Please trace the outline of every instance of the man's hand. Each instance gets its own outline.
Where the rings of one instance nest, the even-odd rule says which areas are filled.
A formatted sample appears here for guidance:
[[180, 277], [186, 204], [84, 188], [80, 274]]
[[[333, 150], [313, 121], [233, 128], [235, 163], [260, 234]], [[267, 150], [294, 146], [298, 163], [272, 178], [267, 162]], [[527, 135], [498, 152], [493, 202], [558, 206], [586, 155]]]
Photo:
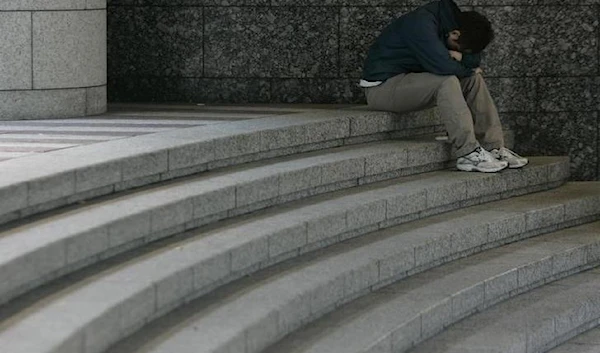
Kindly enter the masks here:
[[483, 74], [483, 70], [479, 67], [478, 66], [475, 70], [475, 74]]
[[462, 53], [457, 51], [451, 50], [449, 50], [449, 53], [452, 58], [457, 61], [462, 61], [463, 55]]

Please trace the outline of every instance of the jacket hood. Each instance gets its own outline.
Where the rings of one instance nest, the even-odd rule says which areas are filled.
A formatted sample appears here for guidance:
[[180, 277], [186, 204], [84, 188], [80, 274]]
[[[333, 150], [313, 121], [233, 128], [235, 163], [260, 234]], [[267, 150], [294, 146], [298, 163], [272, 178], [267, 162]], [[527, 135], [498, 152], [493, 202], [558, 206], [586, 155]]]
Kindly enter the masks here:
[[450, 32], [454, 30], [459, 28], [458, 19], [458, 14], [460, 13], [460, 9], [453, 0], [439, 0], [424, 6], [437, 17], [439, 18], [440, 22], [440, 28], [441, 34], [445, 35]]

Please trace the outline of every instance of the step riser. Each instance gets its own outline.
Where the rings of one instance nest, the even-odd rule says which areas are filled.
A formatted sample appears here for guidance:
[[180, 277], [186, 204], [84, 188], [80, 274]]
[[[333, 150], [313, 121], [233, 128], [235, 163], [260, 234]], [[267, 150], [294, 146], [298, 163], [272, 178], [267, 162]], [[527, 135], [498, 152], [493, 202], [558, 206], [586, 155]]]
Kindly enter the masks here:
[[[372, 288], [375, 292], [349, 305], [293, 334], [269, 349], [265, 353], [285, 351], [296, 353], [314, 353], [334, 351], [338, 348], [346, 353], [392, 353], [405, 352], [415, 345], [435, 335], [451, 325], [476, 312], [482, 311], [500, 302], [544, 285], [600, 265], [600, 238], [597, 233], [600, 227], [595, 223], [565, 232], [558, 232], [491, 250], [476, 256], [454, 262], [397, 282], [385, 288]], [[473, 330], [463, 327], [456, 329], [460, 337], [467, 337], [480, 326], [476, 322], [469, 325]], [[443, 351], [444, 344], [439, 344], [435, 350], [430, 347], [417, 351], [426, 353]], [[494, 345], [498, 350], [493, 352], [514, 352], [508, 347]], [[564, 335], [564, 331], [557, 334], [551, 333], [550, 338]], [[488, 350], [468, 350], [468, 352], [483, 352]], [[545, 352], [545, 350], [531, 350], [526, 352]], [[532, 337], [543, 337], [543, 335], [533, 333]], [[587, 320], [580, 320], [575, 326]], [[526, 261], [520, 259], [524, 254]], [[526, 350], [514, 350], [522, 353]], [[398, 280], [405, 278], [399, 275]], [[600, 301], [598, 311], [600, 316]], [[519, 306], [512, 306], [518, 310]]]
[[[442, 261], [434, 261], [416, 271], [413, 262], [413, 269], [397, 259], [408, 257], [405, 253], [390, 255], [388, 260], [374, 260], [370, 263], [347, 268], [348, 272], [342, 274], [334, 280], [330, 278], [327, 283], [321, 283], [309, 293], [303, 293], [304, 300], [300, 302], [294, 299], [278, 306], [280, 308], [259, 319], [243, 333], [251, 341], [264, 342], [264, 345], [247, 352], [256, 352], [281, 338], [293, 330], [324, 315], [345, 303], [377, 289], [390, 282], [399, 280], [407, 276], [432, 267]], [[478, 291], [458, 294], [448, 305], [431, 309], [415, 317], [414, 322], [410, 322], [393, 334], [408, 338], [407, 347], [434, 334], [446, 326], [480, 309], [488, 306], [500, 300], [572, 273], [586, 269], [600, 261], [600, 242], [581, 246], [576, 250], [580, 255], [577, 260], [565, 261], [570, 256], [556, 256], [539, 263], [531, 263], [514, 272], [495, 278], [494, 283], [512, 282], [509, 279], [516, 279], [518, 275], [524, 279], [501, 291], [496, 288], [484, 298], [484, 284], [479, 285]], [[586, 221], [599, 219], [599, 214], [556, 224], [546, 230], [554, 230]], [[521, 239], [543, 233], [537, 229], [520, 234], [506, 237], [495, 244], [501, 244], [512, 239]], [[510, 222], [515, 226], [526, 222], [527, 215], [520, 215], [500, 221], [505, 227]], [[236, 339], [217, 347], [225, 350], [236, 347], [241, 343]], [[596, 197], [586, 212], [598, 211], [598, 207], [593, 206], [600, 204], [600, 197]], [[323, 293], [329, 293], [327, 301], [319, 300], [317, 306], [314, 302], [306, 303], [308, 299], [323, 297]], [[461, 254], [472, 254], [483, 248], [473, 243], [474, 248], [461, 252]], [[489, 234], [479, 234], [477, 237], [482, 245], [489, 238]], [[565, 211], [578, 206], [578, 201], [565, 206]], [[433, 242], [445, 244], [451, 242], [437, 237]], [[532, 269], [538, 270], [544, 268], [539, 276], [532, 275]], [[192, 346], [201, 347], [203, 341], [189, 342]], [[330, 285], [335, 282], [344, 288], [335, 290]], [[262, 335], [271, 332], [271, 336], [250, 337], [251, 333]], [[427, 328], [425, 334], [420, 332], [421, 325]], [[360, 259], [366, 256], [358, 254], [352, 258]], [[448, 260], [457, 256], [453, 254], [444, 258]], [[168, 346], [159, 352], [169, 352]], [[449, 235], [445, 237], [452, 240], [454, 235]], [[418, 326], [420, 331], [411, 330]], [[393, 352], [399, 352], [397, 345]], [[387, 273], [391, 278], [382, 277]], [[446, 315], [446, 320], [439, 320]], [[384, 248], [395, 248], [391, 245]], [[538, 217], [546, 217], [538, 213]], [[419, 248], [415, 248], [415, 256]], [[338, 293], [337, 297], [330, 293]], [[186, 301], [193, 300], [191, 296]], [[550, 210], [549, 215], [555, 214]], [[396, 274], [391, 273], [390, 267]], [[498, 287], [492, 284], [491, 288]]]
[[[323, 241], [337, 240], [354, 231], [395, 219], [421, 213], [430, 208], [445, 208], [444, 204], [453, 204], [458, 208], [467, 197], [476, 199], [507, 191], [507, 186], [503, 179], [520, 180], [513, 185], [522, 187], [523, 194], [536, 185], [550, 185], [561, 181], [568, 173], [568, 159], [534, 160], [528, 168], [488, 176], [458, 172], [451, 177], [447, 173], [433, 174], [437, 177], [423, 182], [423, 177], [414, 178], [412, 184], [407, 182], [333, 200], [287, 213], [268, 230], [264, 230], [265, 223], [250, 224], [247, 229], [241, 227], [233, 233], [220, 233], [212, 237], [208, 235], [195, 245], [188, 247], [186, 253], [170, 252], [156, 263], [172, 264], [178, 267], [167, 266], [161, 273], [166, 276], [153, 278], [150, 288], [156, 304], [142, 312], [135, 304], [148, 300], [148, 284], [142, 279], [138, 282], [130, 283], [132, 277], [126, 272], [102, 282], [118, 283], [117, 288], [128, 289], [130, 284], [133, 298], [128, 298], [123, 307], [105, 308], [90, 322], [68, 335], [63, 342], [77, 340], [77, 336], [86, 332], [97, 332], [103, 339], [101, 343], [91, 343], [85, 353], [97, 352], [119, 339], [126, 332], [151, 318], [161, 314], [207, 287], [214, 287], [215, 282], [263, 264], [272, 263], [273, 259], [289, 253], [297, 254], [304, 248]], [[120, 313], [137, 313], [136, 317], [121, 319], [129, 325], [121, 327], [114, 324], [104, 327], [111, 317], [119, 317]], [[177, 260], [187, 254], [194, 259], [191, 263], [181, 262]], [[330, 303], [322, 303], [323, 308], [333, 305], [344, 298], [334, 298]], [[477, 180], [472, 189], [467, 189], [467, 180]], [[485, 182], [491, 188], [485, 189], [475, 187]], [[347, 298], [362, 289], [348, 293]], [[289, 233], [302, 235], [290, 238]], [[68, 309], [63, 307], [56, 315]], [[544, 160], [548, 164], [539, 164]], [[106, 335], [98, 333], [108, 331]], [[321, 311], [320, 307], [314, 311]]]
[[[577, 275], [563, 281], [559, 281], [539, 290], [541, 297], [531, 296], [527, 293], [522, 297], [514, 299], [522, 309], [527, 316], [512, 316], [516, 307], [502, 307], [505, 303], [500, 304], [501, 310], [509, 310], [509, 315], [502, 315], [502, 311], [486, 312], [460, 323], [465, 333], [463, 340], [449, 339], [446, 349], [440, 349], [440, 351], [451, 353], [482, 350], [482, 338], [486, 338], [486, 345], [497, 346], [499, 342], [503, 343], [502, 352], [546, 352], [574, 337], [600, 324], [600, 296], [597, 282], [598, 270], [594, 270], [589, 273], [581, 275]], [[436, 337], [422, 347], [417, 348], [416, 352], [429, 352], [440, 340]], [[506, 325], [515, 322], [515, 318], [524, 321], [525, 325], [518, 331], [507, 329]], [[491, 316], [485, 314], [492, 314], [494, 319], [500, 320], [498, 326], [494, 322], [490, 322]], [[566, 284], [573, 280], [577, 281], [575, 285]], [[450, 327], [450, 331], [456, 333], [455, 327]], [[539, 316], [539, 320], [535, 321], [531, 319]], [[507, 302], [509, 306], [515, 303]]]
[[[141, 245], [224, 219], [245, 214], [253, 211], [320, 194], [366, 184], [399, 176], [405, 176], [427, 171], [436, 170], [443, 162], [436, 162], [423, 165], [417, 165], [426, 156], [428, 161], [446, 161], [449, 156], [449, 148], [442, 144], [432, 144], [427, 150], [409, 149], [400, 150], [395, 154], [389, 152], [358, 159], [342, 160], [316, 167], [298, 168], [278, 174], [269, 175], [265, 177], [251, 177], [250, 181], [241, 182], [229, 187], [222, 187], [204, 194], [182, 196], [181, 200], [162, 207], [162, 213], [154, 210], [132, 213], [126, 210], [123, 215], [117, 214], [105, 223], [100, 223], [90, 229], [88, 224], [76, 218], [72, 223], [80, 223], [83, 227], [81, 231], [65, 234], [61, 244], [53, 243], [35, 253], [30, 253], [28, 263], [35, 262], [35, 258], [53, 259], [51, 263], [47, 263], [40, 267], [43, 272], [29, 277], [22, 272], [11, 281], [5, 279], [4, 286], [0, 285], [0, 304], [53, 279]], [[103, 242], [91, 242], [84, 238], [83, 242], [76, 239], [91, 232], [97, 237], [104, 237]], [[77, 242], [82, 243], [76, 256], [83, 260], [68, 260]], [[271, 190], [263, 194], [256, 194], [251, 190]], [[373, 164], [373, 160], [384, 161], [384, 164]], [[320, 180], [322, 184], [317, 186], [313, 180]], [[16, 288], [7, 293], [7, 286]], [[153, 232], [153, 227], [161, 230]]]
[[[593, 261], [581, 266], [575, 266], [567, 269], [563, 272], [542, 278], [538, 280], [513, 289], [508, 293], [478, 302], [477, 306], [469, 306], [457, 313], [453, 311], [452, 305], [446, 306], [441, 306], [422, 312], [419, 316], [397, 328], [368, 348], [355, 353], [405, 353], [415, 346], [435, 336], [451, 325], [506, 300], [531, 291], [537, 288], [581, 272], [595, 268], [600, 265], [600, 261]], [[540, 344], [531, 352], [544, 352], [573, 337], [600, 324], [600, 321], [596, 320], [590, 323], [583, 325], [556, 339], [549, 343]], [[600, 243], [595, 243], [582, 250], [588, 253], [595, 252], [588, 257], [598, 258], [598, 251], [588, 249], [600, 246]], [[472, 301], [472, 296], [463, 297], [455, 296], [452, 301]], [[513, 274], [495, 278], [499, 282], [512, 280]], [[543, 262], [529, 264], [528, 267], [545, 266]], [[544, 333], [532, 333], [537, 336]], [[486, 286], [482, 282], [479, 286]], [[397, 337], [402, 337], [401, 341]]]
[[[268, 118], [231, 123], [226, 126], [209, 126], [171, 131], [151, 136], [140, 136], [122, 141], [113, 141], [102, 144], [118, 152], [118, 158], [105, 157], [103, 161], [89, 163], [80, 154], [90, 148], [89, 155], [97, 153], [94, 145], [71, 150], [53, 152], [56, 165], [64, 164], [60, 174], [42, 175], [0, 187], [0, 198], [9, 201], [0, 205], [0, 224], [23, 218], [27, 216], [95, 197], [213, 169], [242, 163], [368, 141], [376, 141], [391, 138], [389, 133], [397, 130], [409, 137], [440, 130], [439, 118], [423, 119], [422, 113], [400, 119], [393, 114], [382, 112], [338, 112], [303, 114], [301, 118]], [[17, 166], [16, 173], [23, 168], [19, 161], [8, 161]]]
[[[356, 353], [401, 353], [406, 352], [417, 345], [435, 336], [451, 325], [506, 300], [577, 273], [598, 267], [600, 260], [585, 265], [571, 268], [561, 273], [546, 277], [534, 282], [518, 287], [503, 295], [479, 301], [477, 306], [464, 307], [459, 312], [455, 312], [457, 303], [473, 301], [473, 295], [462, 296], [458, 295], [453, 296], [450, 304], [436, 306], [422, 312], [417, 316], [406, 322], [385, 336], [378, 339], [374, 344], [363, 350], [352, 352]], [[539, 344], [530, 352], [544, 352], [577, 335], [599, 325], [600, 320], [595, 320], [578, 327], [548, 343]], [[513, 274], [495, 278], [498, 282], [512, 280]], [[544, 263], [532, 263], [527, 265], [533, 267]], [[486, 283], [481, 283], [476, 287], [485, 287]], [[543, 331], [532, 335], [542, 335]], [[509, 347], [505, 347], [506, 351], [510, 351]], [[314, 317], [310, 322], [320, 317]], [[599, 246], [599, 243], [590, 246]], [[322, 313], [325, 315], [331, 311]]]
[[[416, 212], [362, 227], [330, 237], [274, 256], [269, 260], [251, 265], [227, 279], [218, 281], [218, 286], [260, 269], [302, 254], [317, 250], [345, 240], [354, 238], [377, 230], [391, 227], [419, 219], [462, 208], [515, 196], [551, 189], [559, 186], [564, 183], [560, 181], [526, 188], [521, 190], [506, 192], [500, 195], [487, 196], [440, 207]], [[52, 272], [38, 279], [25, 282], [22, 286], [7, 292], [0, 299], [0, 303], [4, 303], [32, 289], [97, 262], [139, 247], [151, 242], [195, 228], [202, 225], [224, 219], [235, 215], [235, 211], [231, 212], [224, 212], [195, 221], [171, 228], [157, 234], [152, 234], [142, 239], [119, 246], [97, 255], [87, 258], [83, 261], [71, 265], [61, 270]], [[501, 242], [490, 243], [489, 247], [494, 247], [506, 242], [510, 242], [556, 230], [554, 225], [539, 231], [536, 231]], [[457, 254], [450, 258], [444, 258], [435, 263], [428, 264], [423, 267], [419, 266], [415, 269], [410, 271], [408, 275], [420, 272], [430, 267], [473, 253], [465, 252]], [[580, 220], [576, 220], [565, 223], [566, 227], [594, 221], [596, 216], [591, 216]], [[211, 290], [216, 288], [212, 285], [207, 289]], [[198, 294], [203, 294], [208, 291], [203, 290]], [[4, 284], [11, 284], [7, 279]], [[373, 219], [384, 217], [380, 215]], [[300, 224], [296, 228], [304, 226]]]
[[[343, 277], [344, 287], [342, 291], [333, 291], [344, 295], [328, 301], [326, 305], [316, 309], [311, 304], [309, 313], [299, 314], [306, 308], [300, 307], [285, 307], [285, 312], [293, 312], [300, 320], [292, 323], [287, 321], [285, 326], [286, 330], [282, 332], [281, 323], [274, 319], [281, 315], [279, 311], [271, 312], [269, 316], [264, 317], [253, 326], [248, 327], [244, 333], [248, 340], [265, 342], [261, 345], [252, 350], [247, 345], [246, 352], [251, 353], [259, 352], [299, 327], [315, 320], [343, 305], [386, 285], [405, 278], [410, 274], [416, 274], [446, 262], [476, 253], [481, 249], [477, 247], [448, 256], [441, 260], [422, 265], [417, 269], [402, 268], [403, 264], [398, 265], [393, 259], [389, 265], [378, 261], [354, 270], [357, 278]], [[521, 287], [511, 288], [507, 293], [493, 297], [487, 303], [475, 298], [483, 295], [483, 283], [479, 290], [453, 297], [450, 306], [443, 308], [439, 307], [423, 313], [412, 322], [407, 323], [402, 329], [391, 335], [398, 337], [405, 337], [409, 340], [404, 341], [407, 348], [433, 335], [449, 325], [505, 298], [510, 297], [546, 283], [563, 277], [569, 274], [596, 266], [600, 257], [599, 249], [600, 243], [596, 243], [588, 247], [582, 247], [581, 251], [586, 252], [586, 264], [581, 266], [566, 264], [564, 269], [544, 271], [541, 277], [531, 282], [523, 283]], [[427, 327], [429, 334], [422, 337], [420, 331], [417, 336], [410, 337], [415, 326]], [[383, 271], [382, 267], [391, 268], [402, 273], [388, 277], [381, 277]], [[239, 342], [235, 340], [223, 344], [217, 348], [227, 350], [238, 346]], [[452, 312], [448, 321], [438, 322], [440, 311], [445, 315], [449, 308]], [[325, 287], [316, 289], [308, 296], [315, 297], [324, 292], [332, 292]], [[530, 264], [534, 268], [540, 265], [546, 267], [551, 266], [552, 260], [546, 263]], [[352, 293], [347, 293], [348, 280], [356, 284], [352, 289]], [[394, 346], [390, 353], [404, 352], [401, 346]], [[564, 228], [568, 224], [560, 224], [547, 229], [555, 230]], [[407, 254], [397, 254], [395, 258], [404, 258]], [[600, 219], [600, 214], [592, 217], [592, 220]], [[544, 234], [540, 231], [529, 233], [537, 235]], [[381, 347], [379, 345], [373, 352], [380, 352]], [[424, 322], [423, 317], [429, 318], [430, 322]], [[502, 282], [505, 278], [499, 276], [498, 281]], [[211, 351], [201, 349], [197, 352], [207, 352]], [[575, 221], [570, 224], [578, 224], [583, 222]], [[273, 326], [277, 326], [279, 330], [272, 330]], [[258, 337], [248, 337], [255, 333]], [[440, 241], [447, 244], [452, 241]], [[408, 332], [402, 330], [409, 327]], [[273, 335], [265, 337], [269, 332]], [[293, 301], [286, 304], [294, 305]], [[524, 234], [517, 237], [524, 238]], [[527, 268], [520, 271], [527, 272]]]
[[[547, 342], [542, 343], [537, 345], [535, 352], [546, 352], [553, 353], [552, 349], [561, 345], [574, 338], [600, 326], [600, 318], [598, 318], [580, 326], [567, 333]], [[597, 347], [589, 347], [581, 346], [583, 349], [588, 348], [587, 352], [594, 352], [590, 349], [599, 348]], [[574, 348], [571, 352], [575, 352]]]
[[[380, 289], [403, 279], [423, 272], [429, 269], [460, 259], [488, 250], [500, 247], [500, 246], [536, 237], [542, 235], [577, 226], [595, 222], [600, 220], [600, 213], [594, 215], [590, 215], [556, 224], [553, 224], [514, 235], [488, 242], [482, 244], [466, 250], [453, 253], [415, 267], [404, 273], [399, 274], [377, 284], [371, 287], [372, 291]], [[596, 266], [597, 261], [600, 261], [600, 249], [592, 248], [589, 249], [590, 253], [586, 258], [585, 264], [580, 267], [576, 267], [573, 271], [567, 270], [558, 274], [556, 278], [549, 276], [545, 277], [552, 281], [567, 276], [571, 274], [580, 272], [586, 269]], [[508, 298], [508, 297], [497, 297], [499, 298], [484, 307], [495, 304]], [[545, 283], [539, 283], [535, 282], [534, 287]]]
[[[437, 239], [421, 246], [422, 252], [417, 249], [413, 250], [414, 258], [411, 263], [405, 263], [406, 253], [391, 255], [387, 260], [373, 262], [358, 268], [348, 277], [341, 276], [336, 285], [342, 285], [343, 290], [336, 289], [333, 293], [341, 293], [340, 296], [331, 295], [327, 296], [319, 295], [324, 290], [333, 284], [330, 283], [312, 293], [312, 298], [327, 298], [327, 301], [319, 300], [318, 304], [310, 303], [309, 312], [303, 311], [307, 307], [286, 307], [286, 311], [294, 312], [294, 316], [287, 321], [286, 326], [293, 328], [303, 323], [303, 318], [307, 318], [311, 315], [319, 316], [369, 290], [393, 278], [398, 278], [398, 274], [406, 274], [421, 262], [423, 267], [427, 267], [425, 262], [429, 257], [428, 252], [440, 257], [448, 257], [453, 255], [439, 252], [438, 243], [448, 243], [453, 237], [457, 241], [456, 235], [450, 235], [448, 240]], [[191, 283], [196, 275], [192, 272], [199, 267], [192, 268], [188, 267], [177, 270], [177, 276], [172, 276], [167, 280], [159, 280], [155, 285], [156, 295], [171, 300], [156, 306], [156, 312], [149, 312], [137, 318], [142, 322], [147, 322], [156, 318], [180, 304], [190, 300], [207, 291], [216, 287], [214, 281], [200, 287], [191, 288], [175, 294], [171, 293], [173, 287], [184, 288], [186, 283]], [[489, 237], [488, 233], [475, 236], [467, 242], [469, 249], [449, 248], [453, 251], [459, 252], [478, 247], [485, 243]], [[541, 219], [552, 219], [555, 215], [554, 208], [550, 208], [547, 212], [536, 212], [532, 217]], [[230, 280], [238, 278], [247, 273], [246, 269], [239, 272], [226, 274], [220, 278], [219, 284], [224, 283], [224, 279]], [[130, 328], [122, 327], [115, 333], [114, 339], [104, 338], [107, 345], [121, 338], [124, 332], [132, 332]], [[527, 216], [521, 215], [511, 220], [516, 224], [527, 224]], [[563, 209], [564, 214], [571, 214], [570, 209], [581, 206], [578, 202], [573, 202]], [[598, 212], [596, 205], [600, 202], [597, 198], [594, 202], [589, 202], [588, 213], [593, 211]], [[289, 332], [277, 332], [276, 337], [269, 337], [265, 344], [269, 344]], [[102, 329], [91, 324], [86, 330], [97, 332]], [[132, 312], [134, 308], [123, 307], [124, 312]], [[565, 219], [558, 219], [554, 218], [558, 226]], [[132, 322], [132, 327], [139, 328], [139, 322]], [[259, 328], [255, 327], [251, 332], [262, 332]], [[509, 220], [503, 220], [500, 224], [506, 225]], [[584, 217], [592, 217], [581, 210]], [[532, 221], [528, 223], [534, 226], [537, 222]], [[504, 234], [509, 238], [515, 234]], [[128, 299], [134, 302], [142, 299]], [[519, 229], [516, 225], [508, 228]], [[498, 239], [499, 235], [495, 234], [493, 238]], [[90, 351], [100, 352], [99, 348]], [[477, 238], [481, 244], [476, 243]], [[306, 301], [301, 304], [306, 306]], [[258, 262], [255, 266], [261, 266]], [[262, 266], [270, 263], [266, 262]], [[568, 220], [574, 222], [577, 220]]]

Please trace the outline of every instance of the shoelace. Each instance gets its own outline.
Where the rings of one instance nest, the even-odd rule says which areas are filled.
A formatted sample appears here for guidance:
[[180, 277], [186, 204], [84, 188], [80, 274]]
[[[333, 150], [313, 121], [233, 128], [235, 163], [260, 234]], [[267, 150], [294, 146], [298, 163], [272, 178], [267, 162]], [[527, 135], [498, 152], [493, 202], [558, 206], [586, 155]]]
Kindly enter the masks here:
[[514, 157], [519, 158], [520, 156], [508, 149], [505, 148], [501, 150], [502, 155], [505, 157]]
[[483, 162], [487, 162], [492, 161], [493, 155], [492, 157], [491, 153], [480, 147], [474, 151], [476, 152], [475, 159], [478, 161]]

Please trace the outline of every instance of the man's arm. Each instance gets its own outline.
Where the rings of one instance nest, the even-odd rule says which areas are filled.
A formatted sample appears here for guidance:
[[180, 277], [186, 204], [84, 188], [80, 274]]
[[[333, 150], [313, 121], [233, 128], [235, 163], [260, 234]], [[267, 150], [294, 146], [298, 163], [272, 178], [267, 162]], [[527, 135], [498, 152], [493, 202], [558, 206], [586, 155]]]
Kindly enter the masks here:
[[460, 52], [452, 50], [449, 50], [449, 54], [451, 58], [459, 62], [461, 62], [463, 59], [463, 54]]
[[480, 67], [481, 59], [481, 54], [475, 54], [463, 53], [452, 50], [448, 50], [449, 54], [451, 58], [457, 61], [462, 63], [463, 66], [474, 69]]
[[481, 54], [468, 54], [464, 53], [462, 57], [461, 63], [466, 67], [468, 68], [472, 68], [472, 69], [480, 67], [481, 61]]
[[416, 58], [425, 71], [440, 75], [454, 75], [460, 78], [472, 76], [475, 70], [464, 66], [450, 57], [448, 50], [442, 41], [438, 38], [436, 26], [432, 23], [428, 23], [421, 21], [411, 21], [411, 23], [406, 23], [406, 28], [410, 29], [406, 36], [408, 46], [413, 52]]

